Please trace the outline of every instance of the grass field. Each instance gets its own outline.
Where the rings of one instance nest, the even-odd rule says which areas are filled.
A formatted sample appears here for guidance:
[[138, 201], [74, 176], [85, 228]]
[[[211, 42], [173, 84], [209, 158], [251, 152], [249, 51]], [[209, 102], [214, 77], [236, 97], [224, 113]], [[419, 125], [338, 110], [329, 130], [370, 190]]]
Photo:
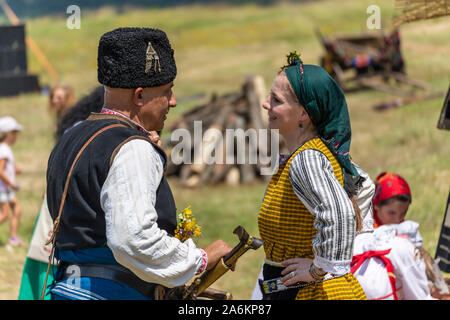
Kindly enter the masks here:
[[[184, 102], [185, 98], [198, 94], [222, 93], [239, 90], [244, 77], [250, 74], [263, 75], [268, 90], [276, 73], [285, 62], [285, 55], [291, 50], [299, 50], [305, 63], [318, 64], [322, 49], [314, 33], [314, 28], [319, 27], [324, 34], [366, 32], [367, 6], [377, 3], [381, 9], [383, 25], [386, 31], [390, 31], [393, 6], [392, 0], [374, 1], [311, 1], [304, 4], [263, 7], [248, 5], [241, 7], [213, 6], [192, 6], [167, 9], [127, 10], [119, 14], [112, 7], [90, 12], [82, 11], [81, 30], [67, 30], [65, 14], [27, 21], [27, 32], [39, 45], [58, 73], [62, 82], [73, 85], [78, 99], [97, 86], [96, 61], [98, 38], [105, 32], [120, 26], [134, 26], [157, 27], [166, 31], [174, 47], [178, 68], [175, 90], [179, 103], [168, 118], [170, 122], [196, 103]], [[374, 103], [390, 97], [385, 94], [367, 90], [347, 94], [353, 132], [351, 152], [354, 160], [374, 178], [380, 171], [389, 170], [403, 175], [409, 181], [414, 197], [407, 217], [420, 223], [425, 248], [434, 256], [450, 184], [450, 132], [436, 129], [444, 97], [414, 104], [381, 113], [371, 109]], [[46, 163], [53, 144], [54, 121], [46, 111], [48, 96], [27, 94], [10, 98], [0, 98], [0, 116], [11, 115], [26, 127], [14, 148], [16, 162], [23, 172], [18, 178], [21, 188], [18, 196], [23, 208], [20, 233], [22, 239], [29, 240], [45, 187]], [[253, 235], [258, 235], [256, 220], [265, 185], [261, 183], [237, 187], [219, 186], [213, 188], [206, 186], [191, 190], [183, 189], [171, 178], [174, 193], [179, 211], [190, 204], [204, 232], [198, 243], [202, 247], [221, 237], [233, 246], [238, 240], [231, 232], [240, 223]], [[425, 82], [442, 91], [447, 90], [450, 79], [450, 17], [402, 25], [402, 46], [408, 73], [411, 77]], [[0, 299], [16, 299], [27, 248], [19, 248], [9, 252], [4, 245], [7, 241], [9, 227], [7, 223], [0, 226]], [[262, 261], [263, 252], [260, 250], [246, 254], [238, 263], [236, 272], [225, 275], [214, 287], [231, 291], [236, 299], [249, 299]], [[41, 83], [53, 84], [34, 56], [28, 51], [30, 73], [39, 73]]]

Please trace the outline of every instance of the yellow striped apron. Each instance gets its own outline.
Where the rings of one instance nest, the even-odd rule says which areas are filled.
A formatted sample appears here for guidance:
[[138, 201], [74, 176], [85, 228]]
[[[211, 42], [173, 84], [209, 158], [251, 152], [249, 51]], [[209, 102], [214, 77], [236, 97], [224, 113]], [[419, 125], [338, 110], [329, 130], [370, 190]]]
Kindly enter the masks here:
[[[305, 143], [295, 151], [285, 163], [280, 165], [276, 174], [272, 176], [258, 216], [258, 225], [261, 237], [264, 241], [264, 247], [266, 258], [276, 262], [280, 262], [292, 258], [307, 258], [314, 259], [314, 254], [312, 250], [312, 241], [317, 232], [314, 226], [314, 218], [294, 192], [289, 177], [289, 168], [294, 157], [303, 150], [311, 149], [320, 151], [328, 158], [332, 165], [336, 178], [343, 187], [343, 176], [341, 168], [338, 162], [320, 138], [314, 138]], [[333, 299], [342, 300], [366, 299], [364, 292], [353, 274], [349, 273], [341, 277], [328, 280], [315, 285], [306, 287], [299, 290], [296, 299], [300, 300], [321, 299], [329, 300]]]

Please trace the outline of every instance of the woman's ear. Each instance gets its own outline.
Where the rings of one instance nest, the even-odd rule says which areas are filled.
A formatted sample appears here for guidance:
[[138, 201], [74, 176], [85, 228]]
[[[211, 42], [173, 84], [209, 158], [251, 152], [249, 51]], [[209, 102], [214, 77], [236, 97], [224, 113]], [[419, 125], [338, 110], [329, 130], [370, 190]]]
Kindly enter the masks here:
[[134, 104], [140, 107], [143, 107], [144, 105], [143, 92], [143, 88], [139, 87], [134, 90], [133, 96], [133, 100]]
[[309, 116], [305, 109], [301, 106], [300, 112], [299, 119], [300, 122], [304, 122], [308, 120], [309, 120]]

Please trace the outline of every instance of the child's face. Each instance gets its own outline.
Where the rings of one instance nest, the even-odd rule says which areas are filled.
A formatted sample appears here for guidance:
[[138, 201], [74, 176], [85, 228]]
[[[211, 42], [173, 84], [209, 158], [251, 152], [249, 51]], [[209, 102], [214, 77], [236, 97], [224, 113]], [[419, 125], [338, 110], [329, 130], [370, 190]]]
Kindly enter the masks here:
[[6, 142], [10, 145], [12, 145], [16, 142], [17, 138], [17, 137], [19, 133], [18, 131], [10, 131], [9, 133], [8, 131], [5, 141]]
[[382, 224], [398, 224], [403, 220], [406, 215], [410, 202], [405, 202], [398, 200], [394, 200], [393, 202], [381, 206], [377, 205], [375, 207], [379, 219]]

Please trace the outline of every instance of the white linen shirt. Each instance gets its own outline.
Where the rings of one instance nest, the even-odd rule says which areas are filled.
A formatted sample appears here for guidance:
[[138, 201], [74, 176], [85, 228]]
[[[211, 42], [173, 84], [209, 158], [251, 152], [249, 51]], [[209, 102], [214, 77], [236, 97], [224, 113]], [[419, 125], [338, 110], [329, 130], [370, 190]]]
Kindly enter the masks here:
[[111, 249], [116, 260], [122, 265], [130, 270], [144, 281], [161, 284], [167, 287], [179, 286], [189, 281], [201, 267], [203, 259], [202, 250], [196, 247], [192, 239], [182, 242], [168, 234], [157, 226], [157, 213], [155, 207], [157, 189], [163, 176], [163, 161], [159, 154], [149, 142], [139, 139], [135, 139], [124, 144], [115, 157], [102, 188], [100, 196], [101, 206], [105, 213], [107, 246]]
[[357, 231], [356, 234], [365, 233], [369, 233], [374, 231], [373, 206], [372, 202], [375, 191], [375, 185], [371, 179], [368, 173], [361, 169], [356, 163], [352, 162], [352, 163], [359, 174], [364, 180], [362, 183], [361, 187], [358, 191], [356, 197], [356, 202], [359, 208], [362, 221], [362, 226], [361, 230]]

